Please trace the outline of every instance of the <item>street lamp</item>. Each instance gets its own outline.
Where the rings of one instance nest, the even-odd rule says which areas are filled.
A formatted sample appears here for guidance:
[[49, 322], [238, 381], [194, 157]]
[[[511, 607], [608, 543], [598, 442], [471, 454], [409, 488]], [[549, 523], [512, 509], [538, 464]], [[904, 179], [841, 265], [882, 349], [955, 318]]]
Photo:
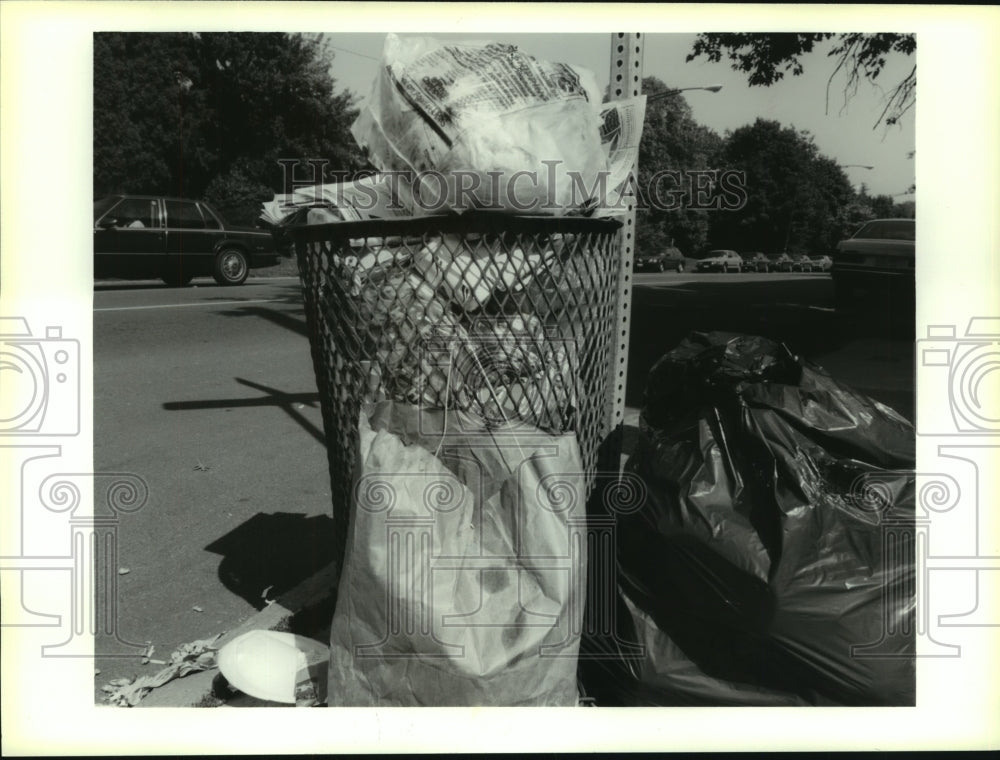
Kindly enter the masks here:
[[706, 86], [696, 86], [660, 91], [647, 96], [647, 103], [656, 100], [674, 96], [685, 91], [700, 90], [716, 93], [722, 89], [722, 85], [717, 84]]
[[873, 170], [875, 166], [869, 165], [848, 164], [840, 166], [843, 168], [860, 168], [868, 170]]

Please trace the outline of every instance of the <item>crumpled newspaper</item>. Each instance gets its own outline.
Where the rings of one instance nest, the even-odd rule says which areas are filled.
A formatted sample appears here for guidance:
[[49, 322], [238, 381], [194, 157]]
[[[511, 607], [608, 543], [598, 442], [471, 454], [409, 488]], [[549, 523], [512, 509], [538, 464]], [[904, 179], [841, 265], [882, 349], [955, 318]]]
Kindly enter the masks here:
[[153, 689], [161, 686], [176, 678], [180, 678], [192, 673], [211, 669], [216, 667], [217, 648], [215, 644], [223, 634], [218, 634], [214, 638], [198, 640], [184, 644], [172, 653], [170, 663], [154, 675], [115, 679], [101, 689], [106, 693], [105, 702], [112, 705], [123, 707], [134, 707]]

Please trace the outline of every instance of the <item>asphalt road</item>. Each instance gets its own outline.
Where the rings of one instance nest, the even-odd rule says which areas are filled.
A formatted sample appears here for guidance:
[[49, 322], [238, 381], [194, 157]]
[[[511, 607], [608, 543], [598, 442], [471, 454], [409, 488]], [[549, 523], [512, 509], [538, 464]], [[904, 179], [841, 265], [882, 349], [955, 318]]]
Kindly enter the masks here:
[[[99, 636], [95, 693], [112, 678], [157, 672], [159, 665], [141, 663], [135, 646], [151, 641], [163, 660], [180, 644], [227, 631], [327, 563], [331, 552], [330, 492], [318, 396], [316, 392], [298, 281], [285, 279], [251, 280], [241, 288], [220, 288], [209, 280], [195, 280], [196, 287], [172, 289], [154, 283], [97, 284], [94, 301], [94, 452], [96, 472], [134, 473], [146, 481], [150, 498], [142, 510], [121, 520], [118, 535], [118, 638]], [[846, 319], [832, 310], [832, 287], [828, 275], [702, 274], [635, 274], [627, 404], [640, 407], [647, 368], [692, 329], [755, 333], [785, 341], [790, 348], [913, 419], [913, 320], [889, 320], [890, 312], [864, 319]]]
[[[118, 636], [129, 643], [153, 642], [159, 659], [183, 643], [228, 630], [328, 562], [330, 495], [320, 412], [297, 280], [285, 279], [224, 289], [207, 280], [199, 287], [173, 290], [159, 285], [96, 287], [94, 303], [94, 458], [97, 472], [135, 473], [148, 483], [149, 500], [141, 511], [120, 520], [117, 564], [129, 572], [118, 576]], [[157, 665], [141, 666], [138, 658], [97, 657], [98, 687], [112, 678], [156, 672]], [[99, 652], [127, 653], [136, 651], [110, 640], [98, 641]]]

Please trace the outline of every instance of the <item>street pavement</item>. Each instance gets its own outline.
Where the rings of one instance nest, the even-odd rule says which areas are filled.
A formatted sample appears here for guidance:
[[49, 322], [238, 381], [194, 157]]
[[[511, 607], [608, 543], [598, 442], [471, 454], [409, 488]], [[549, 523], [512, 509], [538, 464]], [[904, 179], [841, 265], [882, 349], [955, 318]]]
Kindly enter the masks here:
[[[326, 566], [331, 556], [330, 492], [319, 401], [314, 380], [299, 286], [296, 279], [251, 280], [243, 287], [221, 289], [209, 280], [195, 280], [195, 287], [175, 289], [152, 283], [98, 283], [94, 296], [94, 455], [96, 472], [134, 473], [148, 484], [149, 500], [140, 512], [123, 517], [118, 531], [115, 635], [97, 638], [95, 690], [115, 678], [154, 674], [161, 666], [140, 660], [147, 641], [157, 648], [152, 659], [165, 659], [181, 644], [236, 629], [275, 599]], [[634, 275], [626, 420], [634, 423], [650, 365], [689, 331], [714, 329], [759, 334], [785, 341], [792, 350], [824, 366], [832, 374], [913, 419], [913, 321], [894, 313], [848, 319], [833, 311], [830, 277], [818, 274], [665, 274]]]

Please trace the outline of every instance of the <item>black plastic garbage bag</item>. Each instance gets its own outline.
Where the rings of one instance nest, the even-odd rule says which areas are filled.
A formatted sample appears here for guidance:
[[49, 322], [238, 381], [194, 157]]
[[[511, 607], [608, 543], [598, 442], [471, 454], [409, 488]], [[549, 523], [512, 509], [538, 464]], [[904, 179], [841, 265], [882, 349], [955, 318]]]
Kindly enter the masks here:
[[[915, 567], [913, 526], [915, 437], [912, 425], [888, 407], [852, 391], [816, 366], [795, 358], [785, 347], [764, 338], [720, 333], [693, 333], [656, 364], [649, 375], [638, 447], [625, 468], [644, 481], [646, 496], [641, 508], [616, 518], [618, 579], [632, 625], [630, 632], [645, 654], [604, 670], [618, 676], [618, 698], [625, 703], [910, 705], [915, 701], [914, 647]], [[603, 645], [584, 641], [584, 653]]]

